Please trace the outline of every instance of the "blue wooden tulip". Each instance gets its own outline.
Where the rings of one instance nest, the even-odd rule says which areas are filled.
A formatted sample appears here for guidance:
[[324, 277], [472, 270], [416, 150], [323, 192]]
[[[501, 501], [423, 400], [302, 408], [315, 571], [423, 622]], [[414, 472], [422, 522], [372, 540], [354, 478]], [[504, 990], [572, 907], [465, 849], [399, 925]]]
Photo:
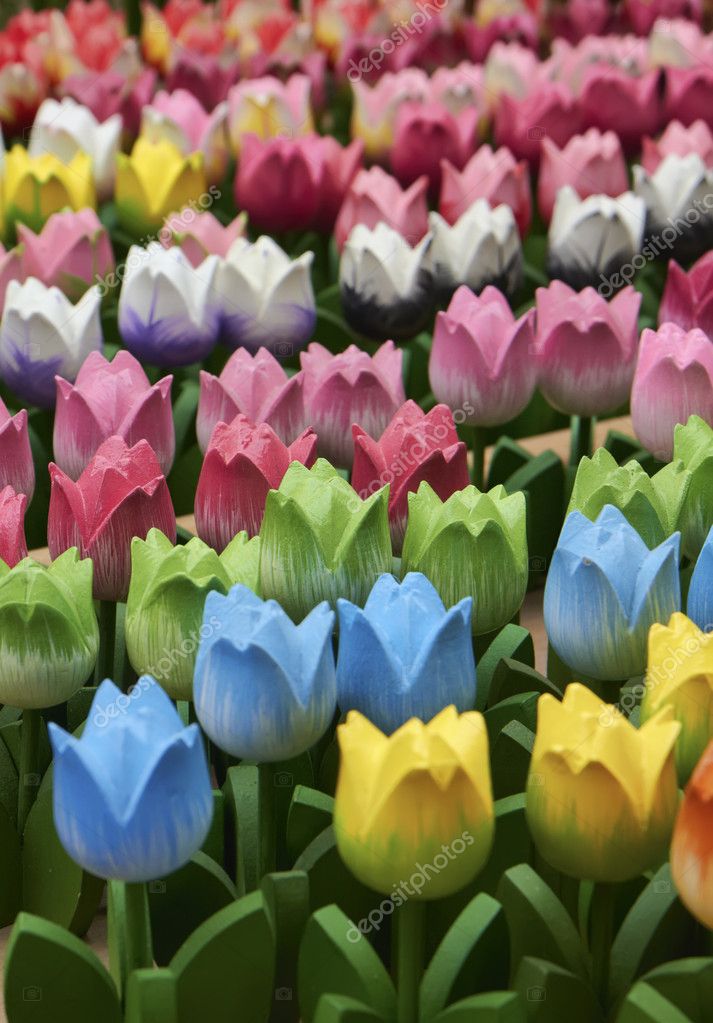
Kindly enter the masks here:
[[333, 718], [336, 707], [336, 683], [332, 639], [335, 617], [325, 600], [316, 607], [296, 626], [275, 600], [262, 601], [247, 586], [235, 585], [225, 596], [213, 590], [205, 602], [203, 630], [206, 634], [199, 647], [194, 676], [194, 699], [197, 716], [205, 732], [221, 749], [244, 759], [272, 762], [289, 759], [306, 751], [321, 738]]
[[213, 799], [202, 737], [196, 724], [185, 727], [169, 697], [150, 675], [142, 676], [129, 695], [121, 692], [108, 678], [97, 690], [80, 740], [50, 722], [49, 729], [54, 755], [54, 820], [59, 837], [68, 854], [87, 871], [104, 878], [136, 882], [162, 877], [183, 866], [203, 844], [212, 819]]
[[413, 716], [428, 721], [445, 707], [454, 704], [459, 711], [471, 710], [474, 706], [476, 687], [476, 671], [471, 638], [472, 597], [466, 597], [447, 611], [435, 588], [422, 573], [412, 572], [400, 584], [392, 575], [383, 574], [374, 585], [363, 609], [343, 598], [338, 601], [339, 627], [339, 646], [337, 670], [338, 701], [341, 712], [356, 708], [384, 732], [391, 733]]
[[618, 681], [642, 674], [645, 670], [648, 630], [656, 622], [667, 623], [672, 613], [680, 610], [681, 600], [678, 570], [680, 534], [675, 533], [651, 551], [619, 509], [607, 504], [593, 523], [576, 510], [567, 515], [548, 573], [544, 597], [544, 621], [549, 640], [560, 658], [575, 672], [593, 679]]
[[712, 526], [698, 557], [691, 580], [687, 600], [687, 616], [696, 623], [700, 629], [706, 632], [713, 632], [713, 526]]

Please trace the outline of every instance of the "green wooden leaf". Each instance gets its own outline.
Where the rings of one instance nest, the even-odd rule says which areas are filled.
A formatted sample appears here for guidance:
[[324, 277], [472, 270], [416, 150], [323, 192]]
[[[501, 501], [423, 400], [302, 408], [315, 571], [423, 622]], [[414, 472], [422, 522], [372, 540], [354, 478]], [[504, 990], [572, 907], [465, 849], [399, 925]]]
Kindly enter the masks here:
[[517, 993], [506, 991], [493, 991], [470, 997], [449, 1007], [433, 1019], [432, 1023], [526, 1023], [527, 1016], [523, 1005]]
[[490, 706], [513, 696], [530, 692], [549, 693], [561, 699], [562, 691], [548, 679], [530, 666], [519, 662], [511, 658], [504, 658], [497, 664], [492, 680], [489, 701]]
[[169, 969], [142, 969], [133, 971], [128, 978], [126, 990], [124, 1023], [177, 1023], [178, 1013], [175, 978]]
[[170, 969], [175, 978], [178, 1009], [178, 1023], [195, 1023], [200, 1019], [212, 1023], [234, 1023], [238, 1017], [241, 1023], [265, 1023], [271, 1008], [274, 990], [275, 934], [262, 892], [252, 892], [221, 910], [198, 927], [171, 960]]
[[203, 852], [197, 852], [187, 864], [167, 877], [150, 881], [147, 885], [152, 928], [154, 959], [159, 966], [167, 965], [183, 943], [198, 926], [221, 909], [233, 902], [237, 896], [237, 891], [233, 883], [221, 866]]
[[539, 1023], [556, 1023], [560, 1020], [575, 1020], [579, 1023], [601, 1023], [602, 1014], [596, 998], [589, 982], [556, 964], [535, 957], [525, 956], [519, 963], [512, 986], [527, 1006], [527, 1019]]
[[510, 623], [502, 629], [479, 659], [477, 667], [477, 678], [476, 709], [482, 711], [490, 701], [490, 686], [495, 669], [503, 658], [510, 658], [534, 667], [535, 660], [533, 640], [528, 630], [521, 626]]
[[617, 1003], [632, 985], [637, 977], [661, 963], [685, 954], [691, 948], [697, 926], [678, 899], [667, 863], [660, 868], [632, 906], [612, 944], [609, 990], [610, 1002]]
[[507, 986], [509, 968], [508, 957], [504, 954], [508, 941], [507, 923], [501, 905], [487, 894], [479, 894], [470, 902], [453, 923], [430, 961], [422, 979], [420, 991], [420, 1020], [426, 1023], [450, 1003], [492, 987]]
[[531, 459], [530, 453], [509, 436], [502, 436], [495, 444], [490, 463], [487, 484], [488, 490], [498, 484], [504, 485], [513, 474], [528, 463]]
[[524, 791], [526, 783], [535, 736], [531, 730], [517, 720], [511, 720], [499, 733], [491, 745], [491, 766], [494, 797], [498, 799]]
[[54, 825], [52, 787], [52, 769], [50, 768], [42, 782], [35, 802], [29, 814], [24, 833], [22, 853], [22, 903], [25, 910], [42, 916], [80, 935], [85, 935], [98, 908], [104, 888], [104, 881], [86, 872], [68, 856], [61, 844]]
[[331, 824], [334, 804], [333, 798], [318, 790], [299, 785], [294, 790], [287, 820], [287, 850], [293, 862], [318, 834]]
[[[325, 994], [320, 998], [311, 1023], [376, 1023], [384, 1018], [369, 1007], [356, 999], [341, 995], [333, 994]], [[305, 1023], [309, 1022], [305, 1017]]]
[[67, 703], [67, 730], [73, 733], [86, 721], [91, 705], [97, 690], [95, 686], [84, 686], [76, 693], [71, 697]]
[[8, 1019], [16, 1023], [121, 1023], [121, 1013], [117, 992], [110, 975], [92, 951], [77, 937], [56, 924], [28, 913], [20, 913], [10, 936], [5, 966], [5, 1003]]
[[370, 1006], [383, 1019], [391, 1019], [395, 1011], [396, 997], [394, 987], [380, 959], [369, 942], [355, 927], [353, 922], [334, 904], [318, 910], [308, 921], [300, 949], [298, 968], [298, 983], [300, 995], [300, 1005], [305, 1022], [312, 1019], [321, 995], [329, 992], [350, 996]]
[[519, 864], [529, 862], [533, 855], [533, 845], [525, 814], [525, 795], [523, 792], [497, 800], [494, 805], [495, 819], [495, 834], [493, 847], [486, 866], [476, 880], [478, 888], [491, 894], [495, 894], [502, 876], [505, 871]]
[[547, 451], [534, 458], [504, 482], [509, 494], [521, 489], [527, 495], [527, 535], [530, 564], [530, 584], [543, 580], [558, 538], [563, 519], [565, 492], [565, 470], [560, 458], [551, 451]]
[[526, 956], [541, 957], [570, 971], [582, 979], [588, 979], [588, 961], [580, 937], [569, 915], [555, 895], [528, 864], [521, 864], [509, 869], [502, 877], [496, 894], [504, 909], [510, 933], [511, 958], [513, 969], [517, 970], [520, 960]]
[[[336, 904], [348, 918], [356, 922], [367, 920], [372, 913], [372, 924], [369, 931], [369, 939], [374, 947], [385, 953], [389, 945], [391, 917], [380, 912], [379, 908], [384, 896], [364, 886], [352, 875], [339, 856], [333, 830], [330, 826], [314, 839], [296, 861], [294, 869], [306, 872], [309, 878], [310, 894], [310, 907], [313, 912], [327, 905]], [[374, 921], [374, 913], [378, 913], [378, 919]]]
[[221, 865], [224, 861], [225, 803], [224, 793], [218, 789], [213, 789], [213, 814], [209, 831], [203, 844], [201, 851]]
[[643, 976], [641, 982], [655, 989], [689, 1017], [695, 1023], [705, 1023], [709, 1020], [713, 1003], [713, 959], [709, 957], [692, 957], [664, 963]]
[[271, 1023], [291, 1023], [296, 1018], [297, 990], [297, 964], [300, 944], [309, 915], [309, 883], [306, 873], [298, 871], [267, 874], [261, 884], [267, 907], [272, 918], [276, 941], [275, 992], [270, 1019]]
[[511, 721], [517, 721], [534, 733], [536, 729], [537, 713], [537, 705], [540, 693], [535, 692], [525, 692], [505, 699], [488, 708], [484, 715], [490, 742], [494, 743], [502, 729]]
[[[628, 994], [616, 1018], [617, 1023], [692, 1023], [691, 1018], [679, 1009], [662, 995], [653, 987], [643, 983], [638, 983]], [[705, 1019], [711, 1019], [709, 1014]]]
[[12, 924], [21, 907], [22, 881], [22, 855], [20, 841], [15, 825], [4, 806], [0, 802], [0, 928]]

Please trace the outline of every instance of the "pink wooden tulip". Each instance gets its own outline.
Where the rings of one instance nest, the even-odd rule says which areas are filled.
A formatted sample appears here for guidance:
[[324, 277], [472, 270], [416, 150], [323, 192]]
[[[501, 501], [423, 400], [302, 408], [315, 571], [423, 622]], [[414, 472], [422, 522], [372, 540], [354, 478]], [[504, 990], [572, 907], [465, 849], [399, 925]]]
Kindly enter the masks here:
[[487, 286], [479, 296], [463, 285], [455, 293], [446, 311], [437, 314], [429, 365], [429, 379], [433, 393], [438, 400], [446, 403], [456, 413], [459, 422], [485, 426], [499, 425], [512, 419], [524, 409], [532, 397], [536, 382], [536, 367], [533, 355], [534, 312], [531, 310], [516, 321], [505, 298], [495, 287]]
[[4, 307], [5, 295], [9, 282], [15, 280], [21, 283], [26, 279], [26, 273], [24, 269], [21, 250], [17, 247], [7, 251], [0, 242], [0, 316]]
[[72, 97], [78, 102], [88, 107], [99, 121], [104, 121], [116, 113], [121, 113], [126, 134], [133, 138], [139, 131], [142, 110], [150, 101], [156, 85], [156, 72], [149, 68], [143, 68], [138, 74], [126, 75], [110, 69], [98, 74], [88, 72], [69, 75], [61, 84], [61, 94]]
[[175, 452], [175, 438], [171, 402], [172, 375], [151, 385], [140, 363], [127, 351], [121, 349], [110, 363], [100, 352], [92, 352], [84, 362], [74, 384], [57, 376], [57, 397], [53, 444], [56, 463], [73, 480], [77, 479], [101, 444], [110, 436], [120, 436], [130, 447], [144, 439], [150, 444], [165, 476], [170, 472]]
[[657, 19], [686, 19], [700, 22], [701, 18], [702, 8], [701, 0], [625, 0], [623, 7], [625, 16], [634, 31], [641, 36], [648, 36]]
[[130, 448], [120, 436], [112, 436], [101, 445], [77, 481], [73, 482], [56, 464], [50, 463], [51, 490], [48, 523], [48, 546], [52, 559], [71, 547], [77, 547], [81, 557], [92, 557], [94, 565], [94, 597], [99, 600], [124, 601], [127, 595], [131, 571], [131, 539], [136, 536], [145, 539], [151, 527], [159, 528], [173, 543], [176, 537], [176, 520], [168, 487], [156, 457], [147, 441], [141, 440]]
[[564, 82], [542, 82], [530, 93], [521, 98], [505, 94], [500, 96], [495, 114], [494, 133], [498, 146], [507, 146], [517, 158], [527, 159], [533, 168], [539, 164], [542, 138], [551, 138], [558, 146], [562, 146], [581, 129], [582, 120], [578, 101]]
[[396, 177], [405, 185], [409, 185], [423, 175], [427, 176], [432, 190], [436, 195], [440, 186], [441, 174], [441, 161], [445, 159], [458, 168], [462, 168], [475, 149], [477, 139], [479, 112], [474, 108], [466, 108], [455, 116], [443, 105], [435, 102], [402, 104], [396, 116], [394, 138], [390, 153], [390, 164]]
[[109, 234], [94, 210], [89, 208], [76, 211], [57, 212], [51, 215], [38, 235], [21, 222], [17, 226], [18, 240], [21, 246], [24, 273], [25, 277], [35, 277], [48, 286], [57, 286], [74, 300], [78, 299], [90, 286], [112, 272], [116, 266]]
[[658, 322], [659, 327], [668, 322], [675, 323], [687, 331], [696, 327], [702, 329], [713, 342], [713, 252], [708, 252], [695, 262], [688, 272], [684, 271], [675, 260], [669, 260], [667, 279], [659, 310]]
[[334, 465], [349, 468], [354, 454], [350, 427], [357, 421], [372, 435], [379, 436], [405, 400], [402, 372], [402, 351], [386, 340], [372, 357], [353, 344], [336, 356], [318, 343], [311, 343], [300, 357], [304, 380], [305, 420], [317, 431], [319, 453]]
[[174, 51], [171, 68], [166, 79], [166, 88], [170, 93], [180, 88], [189, 91], [199, 100], [206, 111], [210, 111], [227, 98], [229, 90], [239, 77], [240, 69], [237, 60], [228, 63], [212, 54], [197, 52], [181, 46]]
[[10, 485], [14, 490], [27, 496], [28, 502], [34, 493], [35, 477], [34, 467], [28, 432], [28, 414], [26, 410], [21, 410], [12, 417], [0, 397], [0, 489]]
[[347, 192], [338, 216], [334, 231], [337, 248], [341, 251], [353, 227], [360, 223], [372, 229], [381, 221], [398, 231], [412, 246], [417, 244], [428, 231], [428, 211], [426, 199], [428, 180], [426, 176], [421, 176], [403, 191], [397, 180], [377, 165], [367, 170], [359, 171]]
[[159, 232], [159, 239], [166, 248], [176, 244], [182, 249], [193, 267], [198, 267], [208, 255], [217, 255], [224, 259], [235, 239], [245, 236], [247, 217], [245, 213], [241, 213], [229, 224], [224, 226], [210, 211], [196, 213], [190, 206], [167, 218], [164, 229]]
[[200, 394], [196, 424], [197, 438], [201, 451], [205, 453], [213, 430], [218, 422], [230, 422], [241, 412], [252, 422], [268, 423], [285, 445], [292, 443], [305, 426], [305, 415], [303, 393], [303, 373], [299, 372], [289, 378], [276, 358], [265, 348], [260, 348], [254, 355], [241, 347], [232, 354], [219, 377], [200, 371]]
[[208, 114], [198, 99], [188, 90], [178, 88], [175, 92], [159, 91], [142, 111], [141, 134], [153, 143], [165, 139], [173, 143], [186, 155], [196, 152], [203, 153], [206, 177], [210, 184], [219, 184], [225, 175], [230, 154], [226, 124], [227, 114], [227, 102], [220, 103]]
[[713, 68], [708, 61], [697, 61], [689, 67], [666, 67], [666, 76], [665, 115], [668, 120], [675, 119], [686, 125], [691, 125], [701, 118], [713, 129]]
[[344, 148], [333, 137], [310, 135], [302, 139], [301, 144], [308, 157], [321, 163], [322, 169], [318, 205], [313, 226], [316, 230], [328, 233], [332, 231], [346, 195], [361, 167], [363, 158], [363, 141], [356, 139]]
[[521, 237], [527, 232], [531, 218], [531, 195], [528, 164], [523, 160], [517, 162], [508, 148], [502, 147], [494, 151], [488, 144], [479, 147], [463, 168], [459, 170], [446, 160], [442, 162], [442, 175], [439, 205], [439, 211], [448, 223], [454, 224], [478, 198], [485, 198], [492, 208], [504, 203], [512, 208]]
[[557, 193], [560, 188], [566, 185], [572, 186], [582, 199], [595, 194], [618, 196], [627, 191], [628, 179], [625, 158], [617, 135], [611, 131], [602, 133], [593, 127], [583, 134], [573, 136], [561, 150], [551, 139], [543, 138], [538, 189], [538, 207], [543, 218], [547, 223], [551, 219]]
[[561, 281], [553, 281], [548, 288], [538, 288], [536, 294], [537, 321], [535, 351], [539, 374], [539, 387], [550, 404], [559, 411], [586, 416], [597, 415], [614, 410], [628, 400], [636, 362], [638, 335], [637, 318], [642, 295], [629, 285], [608, 302], [590, 286], [578, 293]]
[[417, 490], [422, 481], [426, 481], [443, 501], [469, 484], [466, 445], [459, 440], [452, 413], [446, 405], [437, 405], [426, 414], [414, 401], [409, 400], [398, 410], [377, 441], [359, 425], [352, 426], [354, 445], [354, 463], [351, 484], [363, 500], [389, 483], [389, 516], [394, 554], [400, 553], [406, 526], [408, 507], [408, 494]]
[[686, 128], [680, 121], [672, 121], [668, 124], [659, 139], [644, 138], [641, 163], [648, 174], [653, 174], [665, 157], [671, 155], [684, 157], [691, 153], [697, 153], [709, 169], [713, 167], [713, 133], [705, 122], [699, 119]]
[[298, 139], [281, 137], [263, 140], [252, 134], [243, 136], [237, 175], [235, 181], [235, 197], [238, 207], [246, 210], [252, 223], [264, 230], [273, 233], [294, 230], [304, 230], [313, 224], [320, 206], [320, 185], [322, 178], [322, 161], [310, 159]]
[[594, 63], [586, 73], [580, 96], [582, 114], [586, 127], [597, 127], [602, 131], [612, 130], [617, 134], [625, 152], [634, 152], [640, 147], [642, 136], [654, 134], [661, 124], [663, 112], [659, 92], [659, 70], [655, 69], [632, 75], [622, 68], [608, 63]]
[[28, 498], [22, 493], [18, 493], [9, 485], [0, 490], [0, 560], [11, 568], [28, 555], [24, 529], [24, 517]]
[[312, 429], [305, 430], [290, 446], [286, 446], [267, 423], [255, 424], [241, 413], [229, 423], [219, 422], [212, 433], [199, 478], [195, 498], [195, 518], [197, 534], [220, 553], [239, 531], [246, 530], [250, 537], [259, 533], [269, 489], [277, 489], [291, 462], [298, 461], [310, 468], [316, 458], [317, 436]]
[[665, 323], [656, 331], [645, 329], [642, 334], [638, 361], [631, 394], [631, 413], [634, 430], [638, 439], [661, 461], [670, 461], [673, 453], [674, 428], [678, 424], [686, 424], [690, 415], [697, 415], [713, 426], [713, 343], [699, 328], [688, 331], [673, 323]]

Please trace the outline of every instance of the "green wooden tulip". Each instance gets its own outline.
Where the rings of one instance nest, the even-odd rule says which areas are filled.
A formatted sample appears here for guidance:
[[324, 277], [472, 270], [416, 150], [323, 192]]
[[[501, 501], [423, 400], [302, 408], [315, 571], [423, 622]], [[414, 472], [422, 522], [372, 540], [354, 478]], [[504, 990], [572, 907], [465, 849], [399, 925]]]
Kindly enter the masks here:
[[362, 606], [378, 576], [392, 569], [392, 556], [388, 519], [388, 485], [365, 500], [361, 499], [343, 477], [325, 459], [319, 459], [310, 470], [298, 463], [292, 463], [277, 490], [271, 490], [268, 495], [261, 529], [260, 584], [262, 598], [276, 598], [293, 620], [299, 622], [321, 601], [327, 599], [333, 606], [340, 596]]
[[175, 546], [159, 529], [151, 529], [145, 541], [137, 537], [132, 542], [132, 571], [127, 603], [125, 634], [129, 659], [137, 674], [151, 674], [173, 699], [191, 699], [195, 660], [200, 640], [220, 625], [203, 622], [203, 608], [207, 594], [214, 589], [225, 595], [233, 584], [240, 582], [254, 590], [257, 584], [259, 539], [248, 540], [246, 534], [238, 534], [220, 556], [196, 536], [186, 544]]
[[682, 461], [690, 476], [690, 482], [686, 493], [677, 527], [682, 531], [682, 551], [692, 561], [696, 559], [706, 539], [713, 517], [713, 428], [699, 416], [691, 415], [686, 425], [676, 425], [674, 433], [674, 458]]
[[519, 609], [525, 596], [528, 577], [528, 554], [526, 534], [526, 503], [522, 492], [508, 496], [504, 486], [497, 486], [485, 494], [472, 485], [456, 493], [443, 502], [426, 482], [422, 482], [417, 492], [409, 495], [409, 515], [402, 555], [402, 573], [420, 571], [432, 581], [445, 605], [450, 607], [466, 596], [473, 596], [473, 633], [480, 635], [494, 631], [509, 622]]
[[689, 476], [680, 460], [670, 463], [652, 477], [648, 476], [640, 464], [632, 460], [621, 467], [606, 448], [599, 448], [591, 458], [585, 457], [580, 461], [567, 513], [577, 510], [594, 522], [606, 504], [619, 509], [651, 549], [659, 545], [677, 529], [682, 506], [689, 486]]
[[11, 570], [0, 560], [0, 702], [24, 709], [40, 709], [64, 702], [85, 684], [95, 665], [99, 642], [98, 625], [92, 598], [93, 565], [90, 559], [80, 560], [76, 548], [70, 548], [46, 567], [26, 557]]

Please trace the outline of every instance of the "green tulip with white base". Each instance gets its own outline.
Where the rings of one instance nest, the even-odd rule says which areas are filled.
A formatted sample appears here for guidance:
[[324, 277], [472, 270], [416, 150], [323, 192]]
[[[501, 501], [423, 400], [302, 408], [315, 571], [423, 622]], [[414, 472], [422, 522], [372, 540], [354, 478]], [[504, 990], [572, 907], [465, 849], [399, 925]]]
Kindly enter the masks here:
[[98, 653], [99, 633], [92, 595], [93, 566], [90, 559], [80, 559], [76, 548], [70, 548], [46, 567], [27, 557], [11, 569], [0, 560], [0, 702], [24, 710], [36, 710], [65, 702], [86, 683], [94, 667]]
[[317, 604], [326, 599], [333, 607], [340, 596], [362, 606], [380, 574], [391, 571], [393, 562], [388, 517], [388, 485], [363, 500], [329, 462], [319, 458], [311, 470], [296, 461], [290, 465], [278, 489], [268, 493], [261, 530], [260, 591], [262, 598], [275, 598], [295, 622], [301, 621]]
[[473, 596], [473, 633], [482, 635], [500, 628], [510, 621], [520, 608], [525, 595], [528, 578], [528, 551], [526, 533], [526, 503], [524, 493], [517, 492], [509, 496], [502, 485], [482, 494], [475, 486], [469, 486], [442, 501], [427, 483], [422, 482], [417, 492], [409, 495], [408, 523], [402, 553], [402, 573], [422, 572], [433, 584], [448, 608], [467, 596]]
[[652, 550], [679, 528], [678, 521], [690, 482], [689, 475], [681, 461], [673, 461], [650, 478], [638, 461], [632, 460], [620, 466], [608, 450], [600, 447], [591, 458], [582, 458], [578, 468], [567, 513], [577, 510], [594, 522], [606, 504], [619, 509]]
[[682, 532], [682, 551], [692, 561], [696, 560], [705, 541], [713, 519], [713, 428], [699, 416], [691, 415], [685, 425], [679, 424], [674, 428], [674, 459], [681, 459], [690, 477], [690, 482], [686, 493], [677, 527]]
[[248, 539], [245, 533], [238, 534], [220, 556], [196, 536], [186, 544], [175, 546], [159, 529], [151, 529], [145, 541], [136, 537], [132, 542], [132, 571], [127, 603], [125, 634], [129, 660], [138, 675], [151, 674], [173, 699], [192, 699], [193, 672], [199, 643], [212, 625], [203, 622], [203, 610], [207, 594], [215, 589], [224, 595], [237, 581], [256, 590], [259, 552], [259, 538]]

